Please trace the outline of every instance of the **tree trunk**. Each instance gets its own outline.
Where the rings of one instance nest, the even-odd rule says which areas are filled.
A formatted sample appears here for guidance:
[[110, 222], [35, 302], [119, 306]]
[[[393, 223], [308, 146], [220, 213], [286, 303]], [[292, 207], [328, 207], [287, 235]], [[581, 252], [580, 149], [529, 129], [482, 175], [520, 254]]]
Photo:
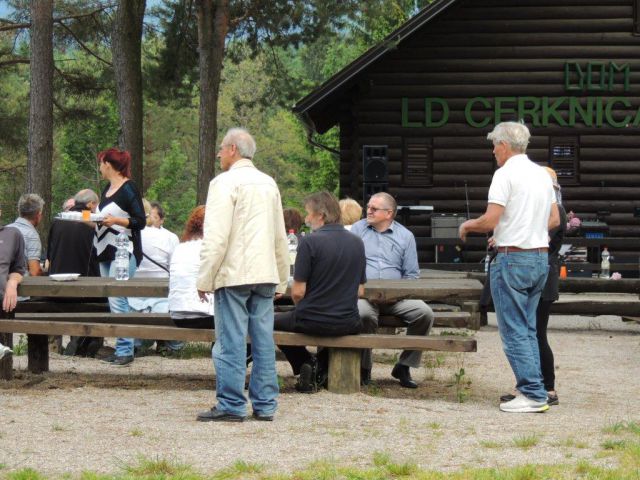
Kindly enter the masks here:
[[41, 237], [45, 246], [49, 228], [51, 208], [51, 185], [53, 142], [53, 0], [30, 1], [31, 26], [30, 35], [31, 60], [30, 65], [30, 104], [27, 172], [26, 192], [39, 194], [45, 201], [42, 221], [39, 227]]
[[224, 55], [225, 40], [229, 27], [229, 5], [228, 0], [198, 0], [197, 5], [200, 86], [199, 131], [199, 150], [197, 176], [197, 204], [205, 204], [209, 183], [214, 174], [217, 128], [217, 113], [218, 99]]
[[120, 119], [119, 147], [130, 152], [132, 160], [131, 170], [132, 178], [141, 190], [143, 189], [143, 90], [141, 64], [141, 49], [143, 20], [146, 4], [146, 0], [121, 0], [117, 10], [112, 37], [112, 51], [114, 70], [116, 81], [116, 90]]

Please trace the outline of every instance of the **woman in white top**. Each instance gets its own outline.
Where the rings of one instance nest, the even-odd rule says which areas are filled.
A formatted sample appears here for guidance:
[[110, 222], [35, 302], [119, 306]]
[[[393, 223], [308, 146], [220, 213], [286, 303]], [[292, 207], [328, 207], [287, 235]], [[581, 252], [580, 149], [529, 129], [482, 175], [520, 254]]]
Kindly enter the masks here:
[[208, 296], [208, 302], [201, 302], [197, 292], [196, 283], [200, 266], [200, 253], [202, 245], [205, 206], [201, 205], [195, 208], [191, 213], [186, 223], [181, 242], [175, 249], [171, 258], [169, 281], [169, 309], [171, 317], [176, 326], [187, 328], [214, 328], [213, 316], [214, 312], [214, 305], [212, 295]]

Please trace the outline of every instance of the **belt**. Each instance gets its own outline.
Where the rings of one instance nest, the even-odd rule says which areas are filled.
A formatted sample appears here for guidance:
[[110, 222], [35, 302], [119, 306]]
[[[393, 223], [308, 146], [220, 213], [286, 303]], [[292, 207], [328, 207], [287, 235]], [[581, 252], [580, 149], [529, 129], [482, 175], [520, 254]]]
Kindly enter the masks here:
[[548, 248], [546, 247], [525, 249], [513, 246], [502, 246], [498, 247], [498, 252], [501, 253], [527, 252], [536, 252], [541, 253], [548, 252]]

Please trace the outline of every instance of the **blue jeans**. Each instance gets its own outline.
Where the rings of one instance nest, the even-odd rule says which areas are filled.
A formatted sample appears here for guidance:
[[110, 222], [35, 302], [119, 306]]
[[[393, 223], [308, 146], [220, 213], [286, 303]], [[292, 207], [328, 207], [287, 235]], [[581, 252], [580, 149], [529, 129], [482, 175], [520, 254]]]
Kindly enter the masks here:
[[275, 284], [254, 284], [222, 288], [215, 291], [215, 314], [214, 318], [216, 339], [212, 352], [212, 356], [216, 374], [216, 393], [218, 410], [237, 415], [246, 415], [246, 399], [244, 395], [244, 385], [246, 370], [246, 338], [248, 333], [252, 344], [253, 365], [249, 385], [249, 398], [255, 413], [265, 415], [273, 415], [277, 407], [277, 397], [279, 392], [275, 364], [275, 346], [273, 338], [274, 315], [273, 310], [273, 298], [275, 291]]
[[[134, 338], [117, 338], [115, 354], [117, 356], [132, 356], [134, 353]], [[128, 313], [131, 309], [129, 305], [127, 297], [109, 297], [108, 299], [111, 313]], [[100, 272], [102, 277], [115, 277], [115, 261], [108, 262], [99, 262]], [[134, 256], [130, 254], [129, 271], [129, 278], [133, 278], [136, 271], [136, 260]]]
[[490, 270], [490, 286], [504, 351], [516, 378], [516, 388], [528, 398], [539, 401], [546, 401], [547, 395], [543, 385], [538, 344], [536, 333], [536, 311], [541, 293], [546, 282], [548, 271], [548, 260], [546, 252], [512, 252], [498, 254]]

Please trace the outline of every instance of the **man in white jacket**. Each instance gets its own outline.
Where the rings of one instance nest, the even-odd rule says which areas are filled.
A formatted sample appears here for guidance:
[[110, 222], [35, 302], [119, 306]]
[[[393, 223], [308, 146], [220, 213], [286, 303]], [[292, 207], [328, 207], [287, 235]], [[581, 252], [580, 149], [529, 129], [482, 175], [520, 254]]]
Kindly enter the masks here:
[[275, 347], [273, 339], [273, 298], [275, 293], [285, 293], [289, 272], [288, 248], [279, 190], [274, 180], [257, 169], [251, 161], [256, 150], [255, 141], [247, 131], [235, 128], [228, 131], [221, 144], [218, 155], [223, 172], [211, 181], [207, 198], [200, 270], [197, 285], [199, 295], [204, 301], [207, 292], [214, 292], [216, 313], [215, 318], [216, 342], [212, 352], [216, 375], [216, 389], [217, 405], [197, 416], [198, 421], [223, 421], [242, 422], [246, 417], [246, 399], [244, 395], [244, 380], [246, 372], [246, 346], [245, 339], [248, 333], [252, 344], [253, 364], [249, 386], [249, 396], [253, 409], [253, 417], [259, 420], [272, 421], [277, 407], [278, 386], [275, 365]]

